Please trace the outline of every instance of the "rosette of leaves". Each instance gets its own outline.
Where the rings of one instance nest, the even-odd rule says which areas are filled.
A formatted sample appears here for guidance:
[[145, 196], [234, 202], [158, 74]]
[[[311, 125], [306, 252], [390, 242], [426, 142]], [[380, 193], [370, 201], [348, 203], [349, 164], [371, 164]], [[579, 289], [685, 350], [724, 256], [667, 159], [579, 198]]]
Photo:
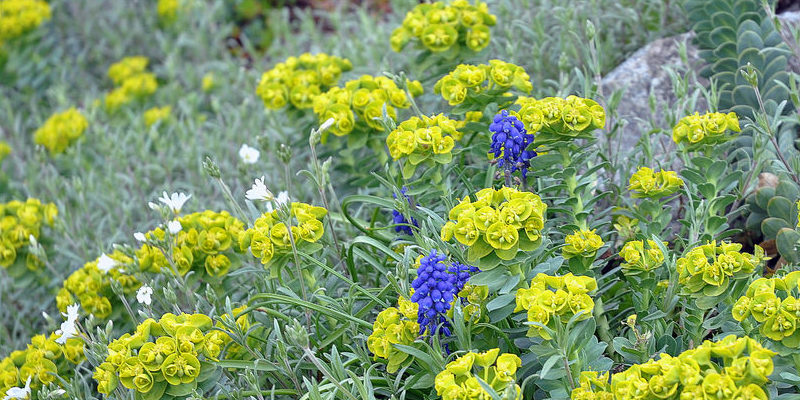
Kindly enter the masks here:
[[677, 260], [676, 266], [681, 287], [681, 293], [695, 299], [695, 304], [702, 309], [709, 309], [717, 305], [729, 296], [728, 290], [734, 283], [743, 283], [753, 276], [756, 268], [760, 265], [764, 258], [764, 252], [761, 247], [755, 246], [754, 254], [740, 252], [742, 245], [738, 243], [729, 243], [723, 242], [718, 245], [715, 240], [706, 244], [695, 247]]
[[[260, 259], [262, 264], [266, 267], [284, 265], [286, 260], [293, 255], [292, 240], [297, 251], [310, 254], [322, 249], [322, 244], [317, 243], [322, 237], [324, 233], [324, 228], [322, 220], [327, 213], [325, 208], [298, 202], [293, 202], [289, 208], [289, 215], [283, 215], [283, 209], [276, 209], [271, 212], [262, 214], [255, 222], [253, 227], [241, 232], [239, 240], [239, 248], [242, 252], [249, 248], [251, 254]], [[291, 226], [291, 238], [287, 224]]]
[[45, 264], [31, 250], [31, 236], [38, 242], [44, 242], [46, 246], [51, 241], [41, 232], [47, 227], [52, 227], [58, 214], [58, 210], [55, 205], [51, 203], [43, 204], [39, 199], [29, 198], [25, 201], [12, 201], [0, 204], [0, 267], [4, 268], [14, 280], [15, 285], [24, 286], [36, 278], [45, 269]]
[[98, 266], [99, 258], [86, 264], [81, 268], [71, 274], [64, 282], [56, 297], [56, 303], [58, 308], [62, 313], [66, 312], [68, 306], [78, 302], [83, 310], [101, 320], [113, 320], [118, 321], [129, 317], [125, 312], [121, 301], [112, 289], [112, 282], [118, 282], [124, 295], [133, 295], [141, 285], [140, 281], [130, 273], [134, 268], [135, 264], [132, 258], [117, 250], [116, 250], [108, 256], [115, 264], [109, 270], [101, 270]]
[[706, 341], [696, 348], [685, 351], [677, 356], [662, 353], [657, 361], [652, 359], [645, 363], [632, 365], [624, 371], [612, 374], [609, 382], [608, 373], [600, 375], [595, 371], [582, 372], [579, 381], [580, 385], [572, 390], [570, 399], [607, 399], [628, 398], [618, 395], [624, 393], [638, 393], [637, 398], [647, 399], [710, 398], [709, 394], [719, 398], [768, 399], [767, 392], [763, 389], [774, 369], [773, 358], [776, 353], [764, 347], [754, 339], [747, 337], [738, 338], [732, 334], [716, 342]]
[[796, 203], [800, 196], [800, 190], [794, 182], [784, 175], [779, 175], [779, 181], [776, 187], [766, 186], [759, 188], [745, 200], [750, 212], [745, 223], [747, 228], [762, 234], [764, 240], [774, 240], [779, 254], [791, 263], [800, 262], [800, 253], [797, 248], [797, 244], [800, 239], [800, 234], [797, 230], [798, 222], [798, 209]]
[[511, 94], [512, 90], [525, 94], [529, 94], [533, 88], [529, 76], [523, 67], [500, 60], [490, 60], [488, 64], [472, 65], [463, 64], [459, 65], [447, 75], [438, 80], [434, 87], [434, 92], [442, 96], [451, 106], [455, 106], [453, 113], [458, 115], [473, 111], [483, 111], [489, 103], [497, 103], [501, 109], [510, 103], [516, 98]]
[[108, 344], [108, 352], [104, 362], [95, 369], [93, 377], [98, 382], [98, 392], [108, 395], [119, 386], [134, 392], [134, 398], [140, 400], [148, 400], [182, 398], [196, 391], [203, 392], [212, 387], [217, 381], [221, 372], [214, 363], [219, 360], [222, 350], [229, 341], [228, 335], [223, 331], [213, 329], [211, 317], [201, 314], [186, 314], [176, 315], [167, 313], [157, 321], [148, 318], [136, 328], [135, 332], [126, 334]]
[[410, 363], [409, 353], [399, 349], [396, 345], [413, 346], [420, 332], [420, 327], [417, 322], [418, 308], [417, 304], [400, 296], [397, 307], [389, 307], [379, 313], [373, 325], [373, 329], [367, 340], [367, 347], [374, 355], [375, 360], [382, 359], [387, 361], [386, 372], [395, 373], [408, 359]]
[[30, 378], [29, 388], [34, 396], [43, 386], [51, 384], [62, 386], [62, 380], [68, 381], [74, 374], [76, 370], [76, 365], [81, 363], [84, 359], [84, 341], [79, 338], [70, 338], [62, 345], [55, 342], [59, 335], [53, 334], [49, 336], [43, 335], [37, 335], [31, 338], [30, 344], [23, 350], [11, 351], [8, 357], [0, 360], [0, 396], [5, 397], [9, 389], [13, 387], [24, 387], [29, 376]]
[[448, 4], [442, 1], [426, 4], [419, 4], [413, 10], [406, 14], [402, 25], [393, 31], [390, 40], [392, 48], [395, 52], [401, 52], [406, 45], [414, 39], [418, 40], [417, 44], [432, 52], [444, 52], [452, 49], [459, 51], [465, 47], [472, 51], [477, 52], [488, 46], [490, 37], [489, 26], [496, 25], [496, 17], [490, 13], [485, 2], [477, 1], [474, 5], [465, 0], [455, 0]]
[[[451, 400], [469, 398], [500, 398], [518, 400], [522, 399], [521, 387], [516, 382], [516, 374], [518, 369], [522, 367], [522, 361], [517, 355], [509, 353], [500, 354], [500, 348], [495, 348], [481, 353], [469, 352], [448, 363], [442, 371], [435, 376], [434, 385], [437, 394], [444, 400]], [[479, 383], [478, 378], [482, 379], [484, 384]]]
[[456, 141], [461, 139], [462, 133], [458, 131], [459, 122], [448, 118], [441, 114], [430, 117], [425, 116], [419, 117], [413, 117], [399, 124], [386, 138], [386, 144], [393, 160], [404, 160], [402, 171], [404, 179], [411, 179], [419, 166], [433, 167], [437, 164], [447, 164], [451, 162], [453, 157], [452, 151]]
[[755, 321], [760, 334], [779, 344], [778, 349], [782, 354], [789, 354], [797, 351], [792, 349], [800, 348], [800, 327], [798, 323], [800, 319], [800, 289], [798, 285], [800, 278], [800, 271], [794, 271], [781, 278], [759, 278], [750, 284], [744, 296], [740, 297], [734, 305], [732, 311], [734, 319], [741, 322], [751, 317]]
[[[135, 253], [140, 270], [158, 273], [175, 267], [178, 274], [183, 276], [192, 271], [198, 279], [219, 280], [241, 264], [240, 255], [246, 250], [240, 244], [240, 237], [245, 231], [245, 224], [225, 211], [217, 212], [207, 210], [176, 218], [183, 228], [176, 235], [169, 235], [160, 227], [145, 234], [149, 242], [142, 245]], [[172, 262], [167, 261], [165, 250], [171, 248]]]
[[[314, 99], [313, 110], [321, 124], [331, 118], [335, 119], [334, 124], [322, 134], [321, 142], [326, 144], [329, 132], [338, 137], [347, 136], [347, 146], [353, 150], [365, 146], [372, 135], [382, 132], [386, 129], [382, 121], [384, 113], [394, 121], [397, 117], [397, 109], [406, 109], [411, 106], [411, 102], [407, 97], [406, 92], [397, 86], [393, 80], [383, 76], [374, 77], [369, 75], [363, 75], [359, 79], [346, 82], [344, 87], [334, 87]], [[419, 81], [407, 81], [409, 91], [412, 96], [420, 96], [423, 92], [423, 87]], [[380, 154], [384, 154], [382, 140], [373, 142], [379, 144]]]
[[290, 57], [263, 74], [256, 89], [256, 93], [262, 100], [266, 108], [275, 110], [290, 106], [295, 110], [312, 109], [316, 97], [338, 84], [341, 74], [352, 69], [352, 63], [346, 59], [322, 53], [315, 54], [305, 53], [298, 57]]
[[530, 192], [523, 192], [512, 188], [504, 187], [498, 190], [491, 188], [483, 189], [475, 194], [476, 202], [467, 197], [449, 211], [449, 221], [445, 223], [441, 231], [441, 240], [448, 241], [453, 239], [462, 244], [468, 246], [467, 261], [485, 271], [495, 268], [504, 261], [514, 260], [518, 252], [535, 250], [541, 244], [547, 207], [538, 195]]
[[588, 293], [597, 289], [597, 283], [594, 278], [586, 276], [576, 276], [571, 273], [561, 276], [555, 276], [539, 273], [532, 280], [529, 288], [518, 289], [515, 296], [516, 302], [515, 312], [523, 311], [527, 313], [528, 336], [539, 337], [548, 340], [553, 338], [553, 332], [559, 329], [556, 324], [566, 324], [570, 321], [582, 321], [591, 318], [595, 303]]

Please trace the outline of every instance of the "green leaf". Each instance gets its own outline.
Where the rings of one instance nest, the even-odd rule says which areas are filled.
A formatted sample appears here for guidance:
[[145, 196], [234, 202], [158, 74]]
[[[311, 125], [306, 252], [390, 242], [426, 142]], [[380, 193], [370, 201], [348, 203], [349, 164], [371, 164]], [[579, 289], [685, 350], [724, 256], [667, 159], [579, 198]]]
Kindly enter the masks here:
[[542, 379], [546, 379], [547, 374], [563, 357], [559, 354], [554, 354], [547, 359], [543, 365], [541, 371], [540, 369], [539, 375]]
[[779, 230], [776, 236], [776, 246], [779, 253], [788, 261], [792, 263], [800, 262], [800, 254], [797, 250], [797, 245], [800, 240], [800, 234], [794, 229], [788, 228], [784, 228]]
[[166, 390], [166, 394], [169, 395], [178, 397], [179, 396], [186, 396], [196, 389], [197, 385], [197, 381], [193, 381], [188, 383], [183, 383], [179, 385], [174, 386], [169, 384]]
[[779, 231], [784, 228], [791, 228], [785, 220], [779, 218], [769, 217], [762, 221], [761, 228], [762, 232], [766, 239], [775, 239], [778, 232]]
[[796, 212], [796, 207], [794, 203], [788, 199], [784, 197], [776, 195], [767, 203], [767, 212], [769, 216], [782, 219], [785, 221], [790, 222], [794, 219], [793, 216]]
[[495, 249], [490, 245], [482, 238], [478, 238], [478, 240], [472, 245], [469, 248], [467, 256], [468, 261], [473, 262], [483, 258], [493, 251]]

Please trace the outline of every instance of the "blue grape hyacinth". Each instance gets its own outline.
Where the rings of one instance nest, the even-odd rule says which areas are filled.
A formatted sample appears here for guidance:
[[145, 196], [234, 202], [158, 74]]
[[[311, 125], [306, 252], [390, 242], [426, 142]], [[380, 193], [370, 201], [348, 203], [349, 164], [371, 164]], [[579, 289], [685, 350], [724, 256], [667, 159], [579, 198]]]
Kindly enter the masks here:
[[508, 110], [503, 110], [495, 116], [489, 128], [492, 133], [491, 151], [498, 162], [498, 166], [512, 173], [520, 169], [524, 180], [530, 166], [530, 160], [538, 154], [534, 151], [527, 148], [534, 142], [534, 134], [528, 134], [523, 124], [517, 117], [509, 115]]
[[[393, 223], [395, 224], [394, 230], [398, 233], [402, 233], [410, 236], [414, 235], [411, 226], [419, 227], [417, 220], [413, 217], [407, 218], [400, 212], [397, 210], [392, 210], [393, 219]], [[411, 199], [406, 193], [408, 188], [404, 187], [401, 190], [402, 195], [403, 195], [409, 204], [411, 204]], [[397, 198], [396, 193], [393, 197]]]
[[427, 332], [432, 335], [440, 325], [440, 332], [446, 336], [451, 336], [450, 326], [446, 319], [446, 315], [457, 295], [463, 288], [472, 273], [479, 271], [478, 268], [456, 262], [449, 266], [445, 263], [446, 257], [433, 249], [430, 254], [422, 258], [417, 273], [417, 278], [411, 283], [414, 290], [411, 300], [419, 305], [417, 322], [420, 326], [420, 334]]

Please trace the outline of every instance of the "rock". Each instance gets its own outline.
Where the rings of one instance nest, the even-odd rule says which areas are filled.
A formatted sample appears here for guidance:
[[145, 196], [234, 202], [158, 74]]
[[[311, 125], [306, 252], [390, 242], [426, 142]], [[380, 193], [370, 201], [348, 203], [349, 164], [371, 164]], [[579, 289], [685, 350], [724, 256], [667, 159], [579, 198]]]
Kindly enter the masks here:
[[[608, 98], [613, 91], [620, 89], [625, 91], [617, 109], [618, 118], [629, 121], [619, 134], [621, 156], [626, 156], [632, 151], [644, 131], [652, 129], [651, 118], [656, 126], [669, 130], [663, 110], [675, 110], [677, 100], [669, 74], [664, 67], [671, 67], [679, 72], [689, 70], [699, 71], [704, 61], [699, 57], [697, 48], [692, 44], [694, 33], [688, 32], [680, 35], [656, 40], [638, 50], [634, 54], [604, 77], [601, 82], [602, 93]], [[792, 11], [779, 14], [782, 35], [794, 44], [792, 31], [800, 27], [800, 11]], [[800, 73], [800, 60], [793, 56], [789, 62], [791, 71]], [[695, 111], [704, 112], [707, 105], [701, 96], [696, 104]], [[681, 43], [686, 43], [686, 63], [681, 59], [679, 48]], [[650, 111], [650, 99], [651, 93], [656, 101], [655, 116]], [[668, 167], [672, 158], [663, 153], [664, 168]], [[697, 82], [704, 85], [708, 83], [705, 79], [699, 77]], [[690, 88], [695, 85], [690, 81]]]

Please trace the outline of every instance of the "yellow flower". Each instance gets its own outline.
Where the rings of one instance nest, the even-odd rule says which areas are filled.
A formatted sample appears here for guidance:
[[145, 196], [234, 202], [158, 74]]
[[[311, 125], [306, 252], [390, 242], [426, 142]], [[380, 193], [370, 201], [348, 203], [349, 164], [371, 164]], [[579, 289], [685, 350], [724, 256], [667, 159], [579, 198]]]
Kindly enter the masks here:
[[215, 77], [213, 73], [208, 73], [203, 76], [202, 81], [202, 88], [204, 92], [209, 92], [214, 89], [216, 83], [215, 82]]
[[42, 145], [52, 154], [62, 153], [71, 145], [81, 137], [88, 126], [88, 121], [76, 108], [71, 108], [63, 112], [54, 114], [38, 129], [34, 133], [34, 140], [36, 144]]
[[595, 230], [583, 230], [579, 231], [575, 231], [572, 235], [568, 235], [565, 239], [565, 245], [562, 249], [562, 253], [565, 259], [569, 259], [575, 257], [579, 257], [594, 258], [597, 252], [604, 244], [601, 237], [595, 233]]
[[678, 177], [676, 172], [663, 170], [656, 172], [647, 167], [641, 167], [638, 171], [631, 176], [628, 189], [634, 192], [632, 197], [644, 198], [642, 197], [653, 198], [659, 198], [668, 196], [678, 191], [679, 188], [684, 185], [684, 181]]
[[0, 140], [0, 163], [10, 154], [11, 154], [12, 150], [10, 146], [7, 142], [3, 141]]
[[171, 114], [171, 106], [165, 106], [163, 107], [154, 107], [147, 110], [143, 115], [145, 126], [149, 127], [161, 121], [163, 121], [169, 118]]

